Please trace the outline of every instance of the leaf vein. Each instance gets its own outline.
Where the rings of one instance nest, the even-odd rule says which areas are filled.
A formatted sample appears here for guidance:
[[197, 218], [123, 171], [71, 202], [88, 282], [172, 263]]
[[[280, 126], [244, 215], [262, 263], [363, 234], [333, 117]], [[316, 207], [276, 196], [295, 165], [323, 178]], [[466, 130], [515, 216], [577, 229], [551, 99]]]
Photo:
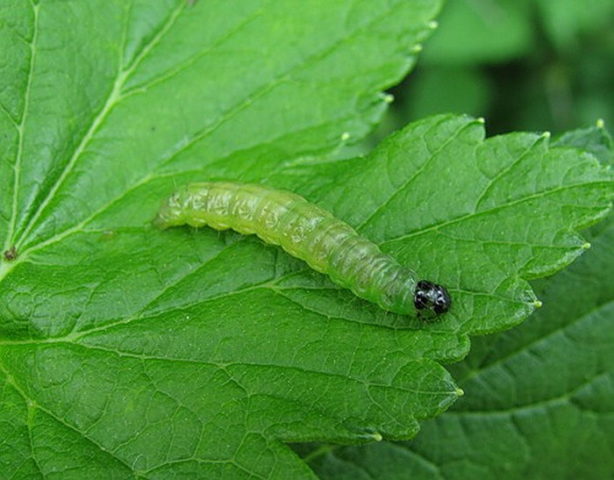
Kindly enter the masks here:
[[137, 67], [141, 59], [148, 54], [151, 49], [159, 42], [161, 37], [171, 28], [184, 7], [184, 3], [180, 2], [178, 7], [170, 14], [165, 24], [144, 48], [127, 70], [121, 70], [121, 58], [119, 60], [116, 77], [104, 103], [93, 119], [84, 135], [62, 170], [60, 175], [55, 182], [37, 209], [35, 213], [22, 231], [20, 240], [15, 242], [19, 247], [24, 243], [40, 217], [54, 198], [73, 169], [82, 153], [83, 153], [97, 131], [107, 118], [110, 113], [118, 103], [120, 91], [127, 77], [132, 73], [132, 69]]
[[[356, 226], [355, 230], [359, 231], [376, 216], [390, 204], [395, 198], [415, 181], [435, 158], [444, 149], [460, 135], [462, 131], [480, 122], [476, 120], [462, 125], [434, 151], [430, 153], [429, 158], [401, 185], [365, 219], [360, 224]], [[432, 126], [431, 129], [435, 129], [448, 120], [448, 118], [444, 118]]]
[[532, 194], [524, 196], [510, 202], [492, 207], [488, 209], [480, 211], [476, 211], [459, 216], [455, 218], [439, 222], [431, 225], [427, 227], [418, 229], [413, 231], [385, 241], [380, 244], [385, 245], [405, 240], [425, 234], [466, 220], [484, 215], [495, 213], [501, 210], [519, 205], [528, 201], [535, 200], [546, 196], [579, 188], [590, 187], [611, 186], [613, 182], [600, 180], [595, 180], [569, 185], [562, 187], [556, 187]]
[[12, 213], [5, 242], [4, 250], [9, 249], [15, 243], [13, 239], [17, 222], [19, 185], [21, 180], [21, 166], [23, 159], [24, 142], [25, 132], [25, 124], [29, 107], [34, 66], [36, 57], [36, 45], [38, 41], [39, 19], [39, 13], [40, 5], [32, 3], [34, 19], [32, 39], [29, 43], [30, 47], [30, 59], [28, 71], [28, 77], [25, 90], [23, 111], [20, 118], [18, 127], [19, 139], [17, 155], [15, 160], [13, 184]]

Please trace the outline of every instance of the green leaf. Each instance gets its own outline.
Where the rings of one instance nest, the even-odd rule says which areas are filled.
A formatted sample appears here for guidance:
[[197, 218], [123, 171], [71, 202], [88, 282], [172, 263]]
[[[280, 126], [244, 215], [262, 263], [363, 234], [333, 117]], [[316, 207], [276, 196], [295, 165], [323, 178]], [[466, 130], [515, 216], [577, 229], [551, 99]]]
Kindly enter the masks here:
[[440, 27], [425, 49], [424, 62], [441, 65], [471, 65], [489, 62], [501, 62], [521, 56], [529, 51], [534, 41], [533, 27], [531, 23], [531, 2], [526, 0], [451, 0], [446, 3], [439, 21]]
[[595, 127], [591, 127], [583, 129], [574, 130], [560, 135], [556, 140], [556, 145], [574, 147], [584, 151], [589, 152], [599, 159], [602, 164], [607, 165], [614, 165], [614, 144], [602, 121], [598, 121]]
[[574, 0], [537, 0], [537, 5], [540, 10], [544, 27], [555, 45], [564, 53], [575, 50], [581, 52], [580, 40], [582, 35], [604, 29], [604, 32], [612, 29], [612, 18], [614, 14], [614, 3], [610, 0], [591, 0], [584, 2], [578, 2]]
[[[437, 325], [439, 331], [450, 328], [457, 333], [486, 333], [510, 327], [522, 321], [538, 304], [526, 279], [548, 275], [568, 264], [588, 247], [585, 240], [570, 229], [570, 225], [585, 226], [607, 214], [613, 185], [611, 172], [599, 168], [595, 157], [570, 148], [551, 148], [548, 134], [514, 133], [485, 140], [482, 121], [459, 116], [443, 115], [416, 122], [391, 137], [368, 157], [331, 165], [295, 166], [294, 172], [287, 169], [270, 180], [304, 194], [308, 198], [318, 198], [320, 203], [407, 264], [451, 287], [457, 304], [456, 309]], [[312, 176], [325, 178], [325, 185], [314, 182]]]
[[488, 110], [488, 106], [492, 97], [492, 87], [487, 76], [478, 70], [470, 67], [445, 67], [433, 66], [420, 72], [415, 76], [415, 80], [408, 85], [407, 97], [404, 107], [404, 118], [417, 119], [439, 113], [456, 112], [468, 114], [475, 116], [484, 116]]
[[[88, 2], [67, 1], [34, 5], [14, 0], [9, 17], [3, 26], [4, 49], [18, 75], [8, 77], [2, 118], [7, 162], [8, 196], [15, 185], [12, 218], [3, 201], [4, 219], [11, 218], [11, 224], [2, 230], [1, 244], [13, 241], [21, 250], [89, 225], [102, 226], [125, 202], [128, 193], [157, 187], [154, 198], [168, 187], [158, 178], [209, 167], [248, 176], [257, 164], [256, 177], [274, 168], [286, 157], [333, 149], [349, 139], [362, 136], [383, 112], [387, 99], [379, 92], [402, 77], [414, 60], [409, 51], [430, 32], [429, 22], [439, 7], [437, 1], [386, 2], [344, 1], [330, 5], [323, 0], [301, 3], [300, 15], [291, 4], [255, 1], [242, 2], [242, 9], [235, 9], [223, 1], [195, 3], [177, 0], [162, 2]], [[87, 202], [74, 194], [74, 190], [88, 192]], [[12, 180], [12, 162], [16, 162], [16, 178]]]
[[[441, 28], [437, 31], [425, 52], [424, 62], [441, 65], [460, 65], [501, 62], [529, 55], [531, 51], [541, 47], [544, 39], [539, 39], [535, 33], [539, 29], [543, 29], [549, 41], [565, 56], [573, 54], [587, 55], [582, 41], [592, 34], [595, 38], [595, 48], [600, 43], [611, 43], [611, 38], [608, 34], [611, 29], [614, 4], [611, 0], [590, 0], [583, 2], [572, 0], [452, 0], [447, 2], [440, 18]], [[541, 64], [545, 61], [540, 57]]]
[[[322, 479], [392, 479], [409, 477], [419, 479], [441, 478], [462, 480], [480, 478], [533, 479], [571, 478], [596, 479], [611, 478], [614, 473], [613, 453], [614, 449], [614, 335], [611, 326], [614, 310], [614, 215], [592, 230], [592, 248], [573, 266], [551, 279], [534, 282], [545, 306], [519, 328], [501, 334], [475, 339], [471, 354], [462, 362], [452, 368], [466, 394], [445, 414], [433, 421], [425, 422], [419, 435], [410, 443], [382, 443], [359, 448], [339, 448], [325, 446], [311, 452], [312, 465]], [[556, 143], [562, 145], [581, 145], [588, 150], [604, 154], [603, 159], [610, 162], [614, 152], [609, 138], [601, 127], [565, 133]]]
[[[418, 431], [418, 420], [442, 413], [460, 394], [441, 362], [462, 358], [468, 351], [468, 334], [503, 329], [521, 321], [534, 308], [534, 296], [525, 279], [560, 269], [583, 251], [584, 242], [573, 229], [595, 221], [607, 212], [614, 182], [593, 158], [570, 149], [552, 148], [544, 135], [517, 134], [485, 140], [480, 121], [446, 115], [417, 122], [388, 140], [368, 157], [334, 162], [328, 154], [350, 138], [364, 135], [386, 104], [380, 90], [398, 80], [412, 63], [407, 51], [425, 36], [438, 5], [427, 1], [301, 2], [301, 9], [286, 2], [242, 2], [242, 10], [223, 2], [117, 2], [13, 2], [0, 36], [17, 72], [2, 85], [2, 172], [0, 242], [5, 253], [0, 269], [0, 467], [12, 477], [115, 478], [222, 477], [313, 478], [313, 474], [283, 442], [324, 440], [357, 443], [383, 438], [408, 439]], [[220, 178], [258, 181], [299, 191], [330, 209], [424, 275], [450, 285], [456, 306], [441, 322], [430, 324], [386, 313], [340, 289], [279, 250], [250, 237], [201, 229], [155, 230], [149, 225], [162, 198], [184, 181]]]

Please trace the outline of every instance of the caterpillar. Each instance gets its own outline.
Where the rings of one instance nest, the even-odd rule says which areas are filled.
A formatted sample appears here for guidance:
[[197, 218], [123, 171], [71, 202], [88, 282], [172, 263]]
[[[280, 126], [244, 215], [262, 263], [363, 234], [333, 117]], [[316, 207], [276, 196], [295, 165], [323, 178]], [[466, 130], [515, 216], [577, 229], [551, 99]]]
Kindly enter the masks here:
[[442, 286], [426, 280], [418, 280], [416, 273], [382, 252], [378, 246], [360, 235], [348, 224], [336, 218], [329, 212], [294, 193], [255, 184], [224, 182], [190, 183], [169, 196], [163, 203], [153, 224], [162, 229], [186, 224], [196, 227], [208, 226], [217, 230], [231, 229], [243, 234], [255, 234], [267, 243], [280, 246], [291, 255], [303, 260], [314, 270], [328, 275], [333, 282], [354, 292], [357, 296], [377, 304], [385, 310], [400, 314], [416, 314], [421, 317], [434, 317], [448, 311], [451, 305], [451, 298], [446, 289]]

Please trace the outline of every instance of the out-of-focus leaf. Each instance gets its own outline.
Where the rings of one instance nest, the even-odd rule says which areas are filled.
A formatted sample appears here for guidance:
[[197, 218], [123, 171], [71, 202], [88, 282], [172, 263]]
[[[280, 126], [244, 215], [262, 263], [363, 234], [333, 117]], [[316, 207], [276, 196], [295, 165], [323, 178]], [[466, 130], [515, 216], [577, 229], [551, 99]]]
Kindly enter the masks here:
[[426, 47], [423, 59], [426, 64], [453, 65], [461, 65], [508, 61], [529, 52], [534, 40], [534, 32], [531, 22], [531, 2], [527, 0], [451, 0], [446, 3], [439, 20], [440, 27]]
[[536, 0], [541, 14], [541, 20], [554, 44], [566, 54], [573, 49], [577, 54], [580, 46], [580, 35], [589, 34], [596, 31], [614, 28], [614, 2], [610, 0], [586, 0], [579, 2], [575, 0]]

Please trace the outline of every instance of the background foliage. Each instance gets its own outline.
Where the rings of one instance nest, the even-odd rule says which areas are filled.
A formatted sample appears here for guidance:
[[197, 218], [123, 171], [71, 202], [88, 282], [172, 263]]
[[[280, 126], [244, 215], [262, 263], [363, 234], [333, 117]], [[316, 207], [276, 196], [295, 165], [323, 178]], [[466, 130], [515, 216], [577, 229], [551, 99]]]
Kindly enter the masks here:
[[590, 125], [600, 118], [609, 126], [614, 122], [614, 65], [611, 59], [614, 55], [614, 3], [610, 0], [592, 0], [584, 2], [549, 0], [455, 0], [447, 3], [438, 19], [439, 27], [431, 39], [425, 43], [423, 54], [415, 72], [393, 91], [396, 99], [384, 123], [383, 132], [412, 120], [436, 113], [457, 112], [488, 118], [488, 131], [493, 134], [521, 130], [561, 132]]

